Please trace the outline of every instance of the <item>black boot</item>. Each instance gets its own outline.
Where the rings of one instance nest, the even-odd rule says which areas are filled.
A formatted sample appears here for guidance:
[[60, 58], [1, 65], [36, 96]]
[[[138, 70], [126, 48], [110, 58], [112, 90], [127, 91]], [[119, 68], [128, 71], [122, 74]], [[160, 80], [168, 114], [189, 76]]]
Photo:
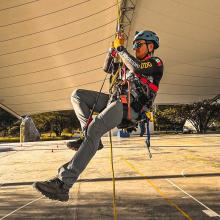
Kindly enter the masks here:
[[[84, 140], [84, 136], [83, 138], [79, 138], [75, 140], [67, 142], [67, 147], [70, 149], [77, 151], [79, 150], [80, 146]], [[98, 150], [100, 150], [104, 147], [101, 141], [102, 140], [100, 140], [98, 148]]]
[[33, 185], [33, 187], [43, 194], [45, 196], [49, 198], [49, 199], [63, 201], [68, 201], [69, 197], [69, 189], [61, 180], [57, 178], [53, 178], [53, 179], [47, 181], [43, 181], [35, 182]]

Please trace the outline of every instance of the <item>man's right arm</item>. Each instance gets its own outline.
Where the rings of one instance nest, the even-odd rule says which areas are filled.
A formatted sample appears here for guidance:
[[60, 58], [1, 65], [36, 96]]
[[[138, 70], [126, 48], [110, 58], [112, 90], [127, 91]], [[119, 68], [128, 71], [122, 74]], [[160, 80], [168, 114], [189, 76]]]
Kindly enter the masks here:
[[110, 48], [107, 54], [104, 64], [103, 69], [106, 73], [110, 73], [111, 74], [116, 72], [119, 66], [119, 63], [115, 63], [113, 53], [114, 55], [114, 51], [115, 52], [113, 48]]

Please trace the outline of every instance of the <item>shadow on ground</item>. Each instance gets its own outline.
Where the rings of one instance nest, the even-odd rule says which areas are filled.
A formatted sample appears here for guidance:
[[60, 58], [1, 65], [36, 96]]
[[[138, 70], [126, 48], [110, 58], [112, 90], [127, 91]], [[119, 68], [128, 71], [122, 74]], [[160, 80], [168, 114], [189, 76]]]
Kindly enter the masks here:
[[[71, 220], [73, 219], [88, 220], [86, 219], [95, 220], [99, 219], [104, 220], [108, 220], [113, 219], [112, 200], [112, 196], [111, 192], [107, 193], [99, 192], [101, 193], [80, 193], [79, 197], [76, 201], [76, 196], [71, 190], [70, 200], [64, 203], [56, 201], [53, 201], [43, 198], [16, 212], [7, 218], [11, 220], [19, 220], [23, 219], [34, 220], [54, 219], [59, 220]], [[124, 194], [118, 193], [116, 198], [117, 204], [118, 219], [125, 220], [155, 220], [159, 219], [166, 220], [177, 220], [186, 219], [177, 209], [169, 205], [165, 200], [160, 197], [150, 198], [143, 197], [142, 193], [138, 195], [135, 191]], [[33, 190], [30, 188], [16, 188], [11, 187], [2, 192], [0, 198], [0, 218], [2, 218], [9, 213], [37, 198], [38, 198], [36, 194], [33, 195]], [[194, 220], [205, 220], [211, 219], [202, 212], [202, 208], [191, 200], [179, 198], [171, 198], [175, 203]], [[201, 199], [207, 199], [207, 194], [200, 194]], [[213, 197], [218, 193], [217, 191], [212, 193]], [[212, 201], [217, 202], [215, 198], [212, 198]]]

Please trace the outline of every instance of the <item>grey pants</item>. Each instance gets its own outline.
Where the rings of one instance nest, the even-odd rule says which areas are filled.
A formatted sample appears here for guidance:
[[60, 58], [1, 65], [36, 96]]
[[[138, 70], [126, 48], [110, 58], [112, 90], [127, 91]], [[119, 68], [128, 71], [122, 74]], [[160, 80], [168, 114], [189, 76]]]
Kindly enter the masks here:
[[[58, 171], [58, 178], [64, 182], [66, 186], [70, 188], [76, 181], [78, 177], [86, 167], [89, 162], [95, 154], [98, 148], [99, 143], [102, 136], [113, 128], [120, 124], [122, 120], [123, 114], [123, 107], [121, 101], [115, 101], [111, 103], [107, 106], [109, 98], [108, 94], [101, 93], [97, 105], [96, 103], [95, 112], [99, 112], [98, 116], [91, 122], [88, 128], [86, 137], [81, 145], [79, 150], [75, 154], [73, 158], [67, 163], [60, 167]], [[85, 126], [87, 119], [90, 115], [90, 111], [94, 105], [98, 92], [80, 89], [73, 92], [71, 99], [74, 109], [79, 120], [82, 128]]]

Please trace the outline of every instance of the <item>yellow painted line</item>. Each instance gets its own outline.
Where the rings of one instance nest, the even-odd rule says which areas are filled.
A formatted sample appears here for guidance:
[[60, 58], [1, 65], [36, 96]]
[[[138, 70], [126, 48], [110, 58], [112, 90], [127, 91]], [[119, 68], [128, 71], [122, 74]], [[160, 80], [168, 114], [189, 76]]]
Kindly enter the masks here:
[[124, 158], [122, 156], [122, 160], [138, 174], [146, 178], [146, 180], [157, 192], [170, 206], [175, 208], [176, 209], [188, 220], [192, 220], [192, 218], [183, 210], [171, 200], [166, 196], [164, 192], [163, 192], [150, 180], [140, 171], [133, 165]]

